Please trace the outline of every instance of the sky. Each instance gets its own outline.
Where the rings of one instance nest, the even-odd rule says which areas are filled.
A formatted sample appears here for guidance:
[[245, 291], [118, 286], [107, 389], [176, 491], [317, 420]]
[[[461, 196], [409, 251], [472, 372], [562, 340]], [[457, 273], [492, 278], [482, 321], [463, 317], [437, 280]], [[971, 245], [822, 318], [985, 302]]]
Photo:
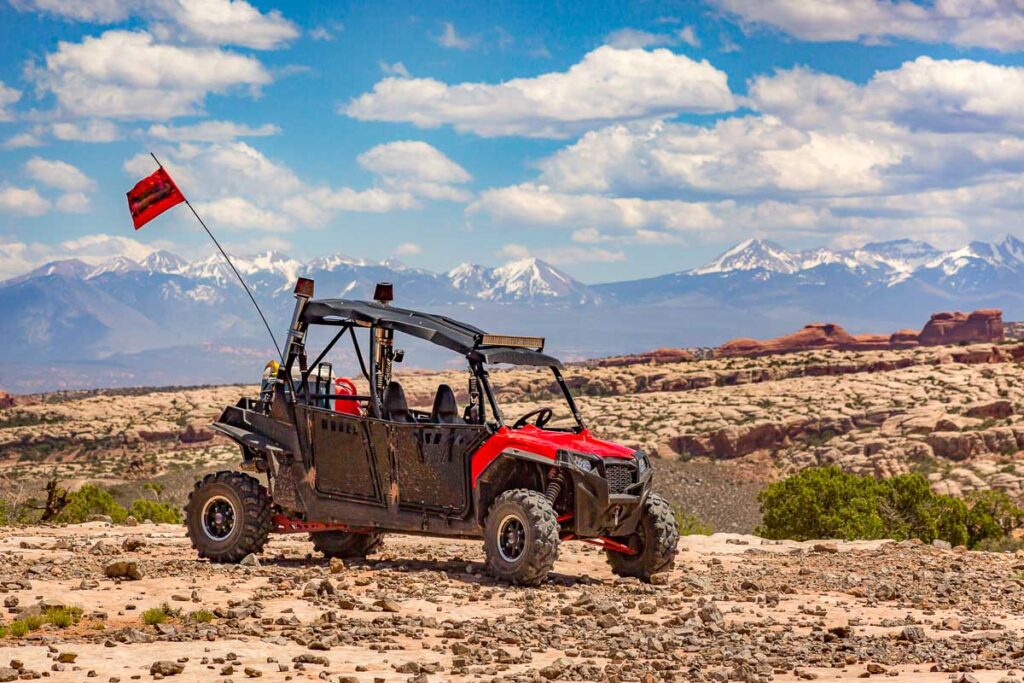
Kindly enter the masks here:
[[643, 277], [699, 266], [739, 240], [760, 236], [793, 248], [858, 246], [866, 242], [910, 237], [946, 248], [1023, 232], [1024, 186], [1024, 0], [720, 0], [669, 2], [293, 2], [254, 0], [0, 0], [0, 279], [57, 259], [141, 258], [158, 248], [192, 259], [210, 255], [213, 246], [183, 206], [134, 232], [123, 194], [155, 169], [154, 152], [230, 252], [248, 254], [271, 249], [303, 260], [338, 253], [444, 272], [464, 262], [492, 265], [534, 255], [589, 283]]

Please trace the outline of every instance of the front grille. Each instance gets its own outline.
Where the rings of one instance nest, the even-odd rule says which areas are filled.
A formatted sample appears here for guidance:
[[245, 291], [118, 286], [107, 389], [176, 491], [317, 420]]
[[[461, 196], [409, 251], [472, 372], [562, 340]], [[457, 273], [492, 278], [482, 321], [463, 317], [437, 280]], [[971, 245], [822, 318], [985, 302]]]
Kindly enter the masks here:
[[627, 465], [606, 465], [605, 469], [609, 488], [609, 492], [615, 494], [624, 493], [628, 487], [634, 483], [634, 468]]

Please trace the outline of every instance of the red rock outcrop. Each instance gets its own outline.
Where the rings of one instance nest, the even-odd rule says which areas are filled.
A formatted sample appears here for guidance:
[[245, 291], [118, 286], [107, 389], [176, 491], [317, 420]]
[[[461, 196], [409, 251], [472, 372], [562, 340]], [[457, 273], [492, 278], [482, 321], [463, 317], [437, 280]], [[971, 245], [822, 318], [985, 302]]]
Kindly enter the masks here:
[[8, 393], [0, 390], [0, 410], [5, 409], [11, 408], [15, 406], [15, 399]]
[[858, 344], [858, 339], [846, 332], [841, 326], [832, 323], [813, 323], [807, 325], [796, 333], [766, 340], [757, 340], [745, 338], [730, 340], [715, 350], [716, 357], [746, 356], [758, 356], [770, 354], [787, 353], [820, 349], [855, 348]]
[[716, 349], [714, 353], [715, 357], [728, 357], [741, 356], [748, 357], [823, 349], [847, 350], [851, 351], [901, 349], [919, 346], [932, 346], [963, 343], [989, 343], [1003, 340], [1004, 331], [1000, 310], [994, 309], [983, 309], [972, 313], [948, 312], [934, 314], [921, 332], [905, 329], [888, 336], [873, 334], [851, 335], [835, 323], [812, 323], [793, 334], [765, 340], [742, 338], [731, 340]]
[[919, 336], [919, 344], [927, 346], [963, 343], [1002, 341], [1004, 334], [1002, 312], [997, 309], [981, 309], [968, 314], [960, 312], [945, 312], [933, 314]]
[[660, 348], [652, 351], [636, 354], [609, 357], [596, 359], [586, 364], [598, 367], [617, 367], [648, 364], [656, 365], [673, 363], [688, 362], [694, 360], [693, 354], [686, 349], [678, 348]]

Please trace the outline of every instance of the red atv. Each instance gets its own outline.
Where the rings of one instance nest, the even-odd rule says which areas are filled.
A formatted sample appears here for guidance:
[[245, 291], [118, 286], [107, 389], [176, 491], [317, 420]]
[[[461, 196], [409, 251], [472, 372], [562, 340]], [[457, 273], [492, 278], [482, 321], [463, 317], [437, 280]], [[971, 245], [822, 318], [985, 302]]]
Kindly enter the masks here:
[[[393, 307], [390, 284], [379, 284], [373, 302], [336, 299], [312, 300], [313, 281], [300, 278], [283, 366], [273, 365], [257, 398], [244, 398], [224, 411], [213, 427], [239, 444], [244, 458], [240, 469], [266, 476], [267, 486], [249, 474], [225, 471], [207, 476], [195, 486], [186, 508], [188, 535], [200, 556], [215, 562], [236, 562], [263, 549], [270, 533], [309, 533], [316, 549], [331, 557], [363, 557], [379, 546], [386, 532], [483, 539], [488, 568], [499, 579], [535, 586], [551, 571], [561, 542], [573, 539], [603, 547], [614, 574], [645, 579], [672, 567], [679, 537], [672, 509], [663, 498], [651, 492], [653, 472], [648, 458], [637, 450], [594, 438], [580, 414], [555, 358], [543, 353], [543, 338], [494, 335], [447, 317]], [[468, 360], [468, 390], [462, 410], [450, 385], [438, 385], [430, 412], [409, 409], [402, 385], [392, 379], [392, 368], [405, 354], [394, 345], [396, 332], [425, 340], [462, 355]], [[553, 428], [554, 408], [542, 406], [507, 424], [502, 414], [486, 368], [494, 363], [549, 367], [575, 426]], [[351, 380], [335, 379], [325, 357], [345, 335], [351, 338], [354, 356], [370, 389], [360, 396]], [[330, 336], [324, 348], [310, 362], [305, 345], [310, 326], [325, 326]], [[368, 330], [369, 346], [364, 354], [355, 331]]]

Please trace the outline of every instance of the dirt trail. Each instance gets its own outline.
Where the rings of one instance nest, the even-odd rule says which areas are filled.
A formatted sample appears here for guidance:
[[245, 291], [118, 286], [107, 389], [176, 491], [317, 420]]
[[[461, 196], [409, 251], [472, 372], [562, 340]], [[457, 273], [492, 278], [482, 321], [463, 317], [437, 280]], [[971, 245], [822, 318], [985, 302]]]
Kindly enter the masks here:
[[[1018, 556], [956, 551], [908, 543], [771, 543], [735, 534], [684, 538], [676, 569], [657, 586], [615, 579], [597, 548], [565, 543], [552, 581], [535, 590], [497, 584], [484, 573], [479, 543], [390, 536], [385, 550], [366, 561], [331, 564], [316, 556], [303, 537], [275, 537], [257, 566], [218, 566], [195, 560], [181, 527], [145, 525], [129, 528], [93, 523], [74, 527], [11, 529], [0, 532], [0, 582], [9, 624], [19, 611], [45, 601], [77, 605], [85, 613], [80, 623], [64, 631], [49, 625], [22, 638], [0, 638], [0, 681], [46, 673], [54, 681], [152, 681], [151, 666], [161, 661], [173, 681], [399, 681], [670, 680], [687, 681], [839, 679], [896, 675], [902, 680], [947, 681], [970, 669], [975, 681], [999, 681], [1021, 662], [1024, 621], [1024, 564]], [[135, 561], [145, 575], [139, 581], [106, 579], [104, 567], [117, 560]], [[165, 603], [182, 613], [155, 627], [142, 624], [142, 612]], [[186, 615], [200, 609], [214, 614], [209, 624], [190, 621]], [[23, 667], [13, 672], [2, 669], [13, 658]], [[143, 545], [126, 551], [127, 538]]]

